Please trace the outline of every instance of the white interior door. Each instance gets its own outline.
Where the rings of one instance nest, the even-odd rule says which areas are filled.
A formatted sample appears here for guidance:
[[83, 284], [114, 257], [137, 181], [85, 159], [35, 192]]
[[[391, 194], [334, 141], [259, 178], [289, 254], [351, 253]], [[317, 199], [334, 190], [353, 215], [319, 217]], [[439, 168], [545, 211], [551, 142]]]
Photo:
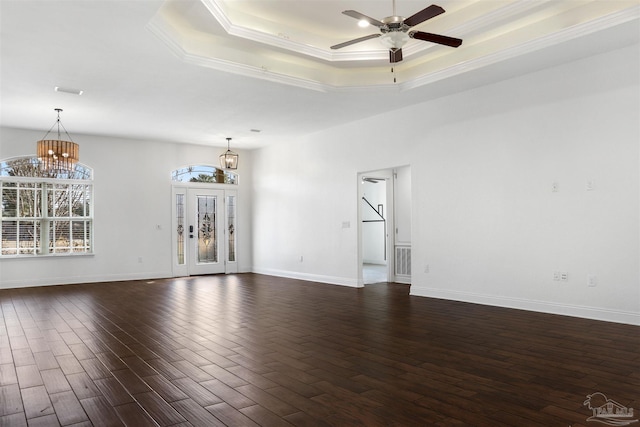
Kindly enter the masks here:
[[225, 273], [225, 254], [223, 222], [224, 212], [224, 191], [207, 189], [189, 189], [187, 204], [189, 214], [187, 216], [187, 262], [189, 275]]

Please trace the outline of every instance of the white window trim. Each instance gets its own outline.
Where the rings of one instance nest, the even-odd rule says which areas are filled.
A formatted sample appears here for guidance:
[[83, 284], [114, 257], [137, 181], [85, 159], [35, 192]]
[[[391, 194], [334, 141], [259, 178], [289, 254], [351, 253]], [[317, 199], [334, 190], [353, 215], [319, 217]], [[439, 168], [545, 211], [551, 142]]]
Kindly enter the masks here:
[[[63, 257], [94, 256], [95, 252], [94, 239], [94, 183], [93, 179], [67, 179], [36, 177], [4, 176], [0, 176], [0, 182], [33, 183], [37, 183], [42, 184], [42, 195], [46, 198], [47, 184], [60, 185], [81, 185], [90, 187], [89, 199], [89, 211], [90, 215], [79, 217], [48, 217], [48, 211], [43, 203], [42, 210], [42, 216], [38, 218], [42, 223], [53, 220], [64, 220], [68, 218], [69, 221], [77, 220], [90, 221], [89, 246], [90, 250], [85, 252], [67, 252], [55, 253], [49, 252], [49, 237], [42, 235], [48, 231], [48, 227], [41, 226], [40, 233], [40, 251], [33, 253], [24, 253], [8, 254], [4, 255], [0, 253], [0, 260], [5, 259], [30, 259], [46, 257]], [[1, 218], [0, 224], [5, 219]]]

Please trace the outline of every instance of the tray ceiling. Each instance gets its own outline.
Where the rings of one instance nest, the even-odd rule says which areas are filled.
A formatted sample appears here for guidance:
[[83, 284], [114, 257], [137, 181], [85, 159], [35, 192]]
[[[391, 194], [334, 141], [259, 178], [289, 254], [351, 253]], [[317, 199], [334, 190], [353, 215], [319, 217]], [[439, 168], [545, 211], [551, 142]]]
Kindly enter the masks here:
[[[340, 13], [349, 8], [377, 19], [392, 15], [392, 1], [268, 0], [22, 0], [0, 2], [0, 125], [46, 132], [55, 119], [54, 108], [64, 108], [62, 119], [70, 133], [124, 137], [144, 141], [170, 141], [226, 147], [226, 137], [233, 137], [232, 147], [239, 150], [258, 148], [398, 109], [639, 42], [640, 5], [637, 0], [437, 0], [446, 12], [413, 28], [465, 39], [458, 49], [412, 40], [403, 48], [405, 60], [395, 66], [392, 76], [387, 50], [375, 39], [334, 51], [332, 45], [378, 31], [376, 27], [360, 28], [356, 20]], [[397, 15], [409, 16], [432, 3], [413, 0], [396, 0]], [[84, 90], [81, 96], [53, 89]], [[35, 144], [25, 143], [25, 150], [34, 150]]]

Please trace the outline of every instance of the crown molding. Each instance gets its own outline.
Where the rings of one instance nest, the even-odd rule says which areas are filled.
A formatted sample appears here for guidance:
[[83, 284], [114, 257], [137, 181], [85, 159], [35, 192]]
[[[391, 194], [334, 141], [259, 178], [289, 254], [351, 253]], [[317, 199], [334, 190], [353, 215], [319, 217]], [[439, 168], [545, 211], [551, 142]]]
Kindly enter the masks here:
[[[274, 47], [284, 49], [299, 54], [330, 62], [365, 61], [379, 61], [388, 59], [388, 50], [381, 45], [380, 49], [361, 51], [333, 51], [300, 43], [281, 36], [267, 33], [233, 23], [226, 14], [220, 0], [200, 0], [202, 3], [228, 34]], [[516, 15], [521, 14], [552, 0], [520, 0], [490, 12], [482, 16], [454, 27], [445, 30], [459, 37], [467, 36], [481, 29], [493, 26], [498, 22]], [[438, 47], [437, 45], [426, 43], [415, 43], [403, 49], [405, 59], [422, 52]]]
[[308, 79], [303, 79], [270, 71], [264, 67], [257, 67], [225, 60], [193, 54], [185, 49], [177, 40], [178, 40], [167, 27], [157, 20], [152, 20], [147, 24], [147, 28], [164, 43], [168, 46], [171, 52], [182, 61], [195, 65], [214, 69], [244, 76], [276, 82], [321, 92], [329, 92], [333, 87]]
[[457, 75], [482, 68], [491, 65], [548, 47], [578, 38], [640, 18], [640, 5], [638, 5], [600, 18], [586, 23], [576, 25], [536, 39], [478, 58], [463, 62], [453, 66], [427, 74], [402, 84], [402, 90], [407, 90], [415, 88]]
[[[438, 70], [428, 72], [416, 78], [392, 85], [386, 83], [365, 85], [333, 84], [311, 79], [307, 79], [272, 71], [265, 67], [258, 67], [221, 59], [194, 54], [183, 47], [179, 41], [181, 36], [165, 21], [157, 17], [148, 23], [147, 28], [170, 48], [172, 52], [183, 61], [196, 65], [249, 77], [256, 78], [321, 92], [360, 92], [374, 88], [382, 90], [407, 91], [464, 73], [475, 70], [612, 27], [640, 18], [640, 4], [602, 17], [591, 21], [560, 30], [554, 33], [512, 46], [508, 48]], [[539, 3], [535, 1], [523, 0], [510, 6], [502, 8], [491, 13], [488, 19], [477, 19], [456, 27], [455, 31], [466, 32], [480, 31], [484, 26], [523, 12]], [[230, 35], [242, 31], [232, 25], [215, 0], [201, 0]], [[278, 44], [268, 44], [290, 50], [297, 50], [297, 43], [276, 36], [264, 37], [255, 35], [264, 33], [246, 31], [254, 36], [262, 43], [278, 38]], [[347, 61], [354, 56], [354, 52], [337, 52], [332, 54], [333, 60]], [[357, 60], [369, 60], [380, 59], [373, 52], [355, 52]], [[327, 76], [327, 81], [338, 81], [337, 74], [345, 70], [336, 68], [335, 73]], [[387, 52], [383, 51], [383, 58], [387, 59]]]

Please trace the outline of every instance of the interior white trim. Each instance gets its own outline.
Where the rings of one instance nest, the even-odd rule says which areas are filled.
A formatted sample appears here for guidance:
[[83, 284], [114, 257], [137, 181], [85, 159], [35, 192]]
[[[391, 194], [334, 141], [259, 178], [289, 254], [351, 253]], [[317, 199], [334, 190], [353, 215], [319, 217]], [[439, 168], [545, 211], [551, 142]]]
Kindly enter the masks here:
[[153, 271], [134, 273], [99, 275], [84, 275], [57, 277], [50, 276], [40, 279], [14, 280], [3, 280], [1, 284], [0, 289], [22, 288], [59, 285], [67, 285], [91, 283], [111, 282], [118, 281], [126, 281], [145, 280], [167, 278], [173, 277], [170, 270], [164, 271]]
[[411, 286], [410, 295], [424, 297], [436, 298], [502, 307], [569, 316], [636, 325], [640, 326], [640, 313], [573, 305], [511, 297], [491, 295], [462, 291], [442, 289], [418, 287], [414, 285]]
[[577, 25], [537, 39], [478, 58], [463, 62], [447, 68], [427, 74], [412, 80], [400, 84], [402, 91], [426, 85], [467, 72], [485, 67], [567, 41], [640, 18], [640, 5], [639, 5], [584, 24]]
[[[490, 54], [425, 74], [413, 79], [393, 85], [335, 85], [274, 72], [268, 69], [190, 53], [181, 45], [178, 36], [155, 19], [148, 23], [147, 28], [166, 44], [175, 55], [185, 62], [196, 65], [256, 78], [321, 92], [359, 92], [372, 86], [379, 88], [394, 87], [401, 92], [409, 90], [475, 70], [583, 36], [640, 18], [640, 4], [583, 24], [579, 24], [533, 40]], [[221, 11], [215, 0], [201, 0], [229, 33], [267, 44], [307, 54], [307, 50], [318, 49], [303, 45], [292, 47], [295, 42], [271, 35], [257, 36], [258, 32], [240, 27], [242, 31], [236, 29]], [[369, 52], [336, 52], [332, 56], [311, 54], [311, 56], [330, 61], [334, 55], [341, 61], [352, 60], [381, 59]], [[531, 2], [520, 2], [493, 12], [490, 20], [498, 20], [532, 7]], [[480, 25], [485, 23], [485, 19], [478, 19], [454, 28], [461, 33], [475, 31]], [[381, 58], [388, 57], [385, 51]], [[336, 68], [336, 73], [344, 71]]]
[[[301, 43], [285, 38], [247, 27], [235, 24], [230, 20], [217, 0], [201, 0], [202, 3], [228, 34], [309, 56], [326, 61], [351, 61], [384, 60], [388, 59], [388, 50], [381, 45], [380, 49], [364, 51], [329, 51], [325, 48], [320, 48]], [[523, 13], [551, 0], [521, 0], [499, 8], [487, 14], [454, 27], [447, 28], [446, 31], [460, 37], [466, 36], [475, 31], [492, 26], [498, 22]], [[433, 44], [414, 44], [403, 49], [404, 57], [408, 58], [412, 55], [433, 48]]]
[[294, 279], [315, 282], [353, 287], [360, 287], [364, 286], [364, 282], [350, 278], [333, 276], [312, 274], [293, 271], [275, 269], [261, 268], [253, 268], [253, 273]]
[[165, 27], [155, 20], [148, 23], [147, 28], [156, 36], [169, 47], [170, 51], [182, 61], [195, 65], [214, 69], [239, 75], [271, 81], [321, 92], [330, 92], [334, 87], [310, 80], [272, 72], [267, 69], [215, 58], [192, 54], [183, 48], [171, 32]]

